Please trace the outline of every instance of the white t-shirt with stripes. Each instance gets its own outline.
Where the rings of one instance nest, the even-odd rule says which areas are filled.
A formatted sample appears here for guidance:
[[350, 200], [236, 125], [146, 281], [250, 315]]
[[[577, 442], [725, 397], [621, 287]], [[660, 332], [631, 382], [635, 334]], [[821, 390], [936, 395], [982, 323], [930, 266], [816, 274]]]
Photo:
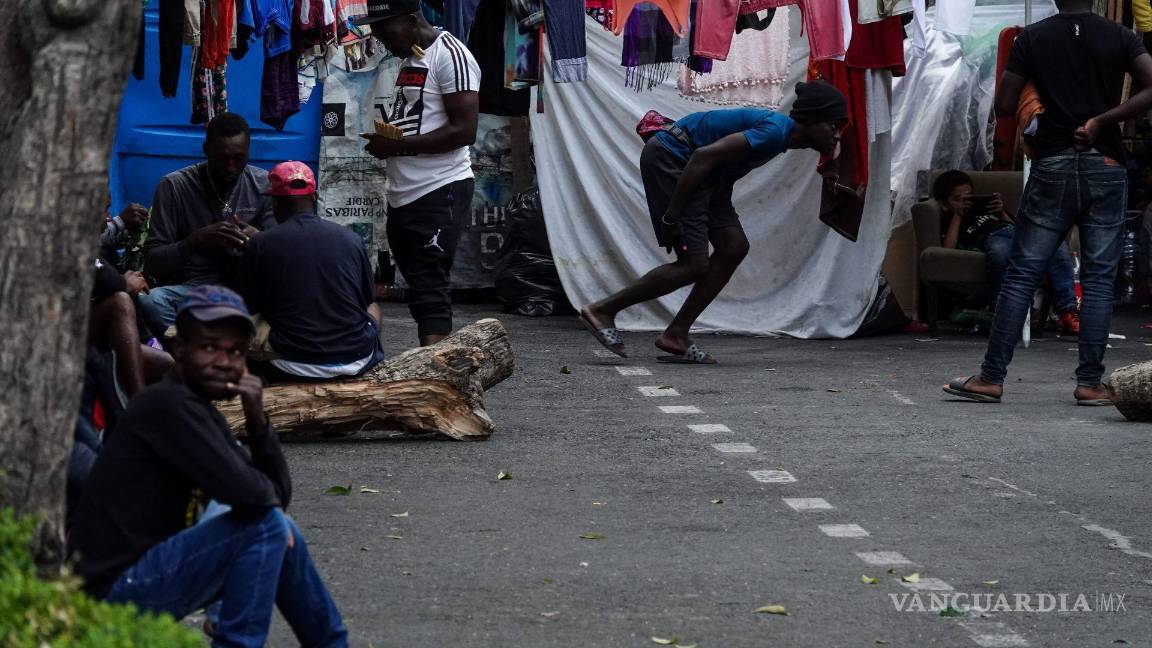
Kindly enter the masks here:
[[[433, 132], [449, 123], [444, 103], [444, 95], [468, 91], [479, 92], [480, 70], [477, 62], [464, 44], [448, 32], [442, 32], [421, 58], [413, 54], [403, 61], [397, 78], [395, 98], [389, 121], [403, 130], [405, 137]], [[473, 177], [469, 150], [466, 146], [447, 153], [392, 157], [388, 160], [386, 188], [390, 205], [397, 207], [410, 203], [428, 193], [453, 182]]]

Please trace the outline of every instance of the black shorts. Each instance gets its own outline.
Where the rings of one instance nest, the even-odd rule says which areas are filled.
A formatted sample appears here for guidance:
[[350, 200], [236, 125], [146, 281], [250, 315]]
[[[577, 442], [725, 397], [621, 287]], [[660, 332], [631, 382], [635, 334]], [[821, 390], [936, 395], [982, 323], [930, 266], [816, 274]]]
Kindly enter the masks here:
[[[739, 217], [732, 203], [734, 179], [721, 178], [707, 181], [694, 192], [683, 212], [681, 227], [683, 234], [682, 244], [687, 247], [687, 254], [708, 254], [710, 230], [739, 225]], [[663, 247], [669, 243], [663, 239], [661, 221], [668, 208], [677, 184], [686, 164], [661, 144], [659, 137], [653, 137], [646, 144], [641, 155], [640, 168], [651, 219], [658, 242]]]

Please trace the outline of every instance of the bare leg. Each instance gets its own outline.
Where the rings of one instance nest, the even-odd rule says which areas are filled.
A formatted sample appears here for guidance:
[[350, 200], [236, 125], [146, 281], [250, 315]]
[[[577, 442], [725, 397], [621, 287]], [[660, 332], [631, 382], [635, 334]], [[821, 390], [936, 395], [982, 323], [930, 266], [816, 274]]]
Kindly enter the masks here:
[[709, 264], [706, 254], [678, 254], [677, 261], [656, 267], [632, 284], [600, 301], [585, 306], [581, 311], [599, 328], [607, 328], [614, 327], [616, 314], [628, 307], [665, 295], [690, 284], [707, 275]]
[[103, 348], [108, 348], [115, 352], [117, 359], [117, 378], [126, 395], [130, 398], [145, 386], [142, 347], [137, 323], [135, 306], [130, 296], [124, 292], [116, 292], [92, 305], [90, 316], [89, 337], [92, 342]]
[[691, 326], [718, 295], [728, 282], [749, 251], [749, 243], [741, 227], [736, 226], [711, 230], [710, 237], [714, 251], [709, 261], [707, 273], [697, 281], [680, 309], [668, 327], [656, 340], [656, 346], [662, 350], [675, 354], [683, 354], [691, 343], [689, 337]]
[[144, 380], [146, 384], [150, 385], [162, 379], [174, 365], [174, 361], [171, 355], [163, 351], [144, 344], [140, 345], [142, 353]]

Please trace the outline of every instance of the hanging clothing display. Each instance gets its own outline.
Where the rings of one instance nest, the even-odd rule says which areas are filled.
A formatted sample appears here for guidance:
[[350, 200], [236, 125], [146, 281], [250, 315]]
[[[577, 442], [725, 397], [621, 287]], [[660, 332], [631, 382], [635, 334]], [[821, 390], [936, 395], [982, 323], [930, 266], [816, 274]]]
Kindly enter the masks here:
[[858, 24], [867, 24], [881, 21], [887, 18], [909, 14], [913, 12], [912, 0], [861, 0], [859, 5], [857, 21]]
[[[904, 57], [904, 31], [899, 18], [890, 17], [880, 21], [855, 25], [851, 43], [848, 48], [844, 60], [849, 67], [868, 69], [887, 69], [896, 77], [904, 76], [906, 69]], [[849, 7], [851, 22], [856, 22], [858, 5], [870, 3], [870, 0], [850, 0]]]
[[1135, 30], [1142, 33], [1152, 32], [1152, 0], [1132, 0], [1132, 11], [1134, 26]]
[[181, 76], [181, 66], [184, 41], [183, 40], [185, 13], [183, 0], [160, 0], [158, 8], [159, 65], [159, 82], [163, 97], [176, 97]]
[[[688, 31], [691, 0], [614, 0], [613, 13], [614, 33], [618, 36], [624, 31], [626, 23], [637, 7], [646, 3], [655, 6], [665, 17], [677, 36], [682, 38], [688, 36]], [[710, 0], [714, 2], [727, 2], [727, 0]]]
[[936, 12], [934, 28], [939, 31], [958, 36], [967, 36], [971, 31], [971, 26], [976, 0], [936, 0]]
[[912, 0], [913, 14], [913, 19], [908, 28], [910, 40], [909, 57], [924, 58], [927, 53], [926, 47], [927, 39], [927, 33], [926, 0]]
[[300, 97], [297, 81], [297, 57], [289, 51], [284, 53], [266, 58], [264, 64], [261, 89], [260, 120], [278, 130], [283, 130], [288, 118], [300, 111]]
[[201, 34], [202, 46], [201, 51], [202, 67], [213, 70], [225, 66], [232, 42], [234, 32], [235, 8], [234, 0], [208, 0], [203, 6], [205, 11], [201, 18]]
[[582, 81], [586, 79], [588, 66], [586, 52], [585, 27], [585, 18], [583, 0], [544, 0], [544, 12], [546, 24], [546, 34], [552, 61], [552, 69], [556, 82], [563, 83]]
[[505, 19], [504, 68], [504, 87], [511, 90], [525, 89], [540, 82], [541, 39], [541, 28], [534, 24], [537, 15], [541, 13], [539, 0], [518, 0], [510, 6]]
[[865, 71], [867, 135], [869, 144], [876, 142], [880, 135], [891, 132], [892, 128], [892, 116], [891, 109], [893, 72], [886, 69], [870, 69]]
[[698, 31], [698, 36], [692, 44], [692, 54], [722, 61], [727, 59], [733, 38], [735, 26], [741, 5], [741, 0], [711, 0], [694, 3], [693, 12], [693, 29]]
[[624, 31], [621, 64], [626, 70], [625, 85], [636, 90], [650, 90], [668, 78], [675, 69], [674, 50], [677, 44], [677, 37], [672, 27], [664, 18], [660, 9], [652, 5], [645, 4], [637, 7], [630, 13]]
[[472, 25], [481, 0], [444, 0], [443, 28], [463, 42], [468, 42]]
[[728, 60], [714, 62], [712, 73], [705, 75], [694, 74], [685, 66], [678, 84], [683, 97], [723, 105], [740, 105], [764, 107], [775, 110], [779, 107], [784, 95], [784, 83], [788, 80], [790, 43], [789, 38], [789, 17], [787, 7], [781, 7], [769, 28], [763, 31], [748, 30], [734, 37]]
[[193, 49], [193, 73], [191, 83], [191, 89], [192, 111], [190, 123], [195, 124], [205, 124], [217, 115], [228, 111], [228, 100], [226, 88], [226, 67], [222, 65], [211, 68], [204, 67], [204, 54], [202, 49]]
[[505, 87], [505, 32], [507, 4], [505, 0], [483, 0], [478, 7], [467, 44], [468, 48], [480, 67], [479, 104], [482, 113], [506, 116], [527, 116], [530, 104], [530, 93], [526, 90], [511, 90]]
[[819, 61], [844, 56], [846, 51], [844, 20], [848, 20], [839, 0], [802, 0], [798, 3], [803, 15], [803, 24], [808, 36], [811, 55], [814, 60]]

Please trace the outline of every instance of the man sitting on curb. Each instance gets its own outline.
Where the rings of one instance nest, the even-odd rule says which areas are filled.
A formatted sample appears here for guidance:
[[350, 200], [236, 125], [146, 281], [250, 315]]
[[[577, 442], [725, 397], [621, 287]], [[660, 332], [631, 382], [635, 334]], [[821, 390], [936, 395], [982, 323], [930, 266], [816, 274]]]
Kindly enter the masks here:
[[259, 372], [271, 379], [325, 379], [361, 375], [384, 359], [379, 330], [381, 313], [374, 301], [374, 281], [371, 267], [362, 239], [346, 227], [325, 221], [317, 215], [316, 185], [312, 171], [303, 162], [283, 162], [270, 171], [267, 195], [272, 197], [277, 226], [249, 241], [239, 279], [247, 303], [261, 316], [254, 350], [261, 360], [267, 360], [272, 371], [261, 365]]
[[154, 281], [152, 289], [138, 298], [143, 319], [154, 336], [163, 339], [168, 328], [174, 323], [177, 308], [192, 287], [200, 285], [231, 284], [238, 260], [248, 240], [259, 231], [274, 225], [269, 200], [262, 195], [267, 186], [267, 171], [248, 164], [251, 137], [248, 125], [242, 117], [233, 113], [220, 113], [208, 123], [203, 150], [207, 161], [169, 173], [161, 180], [155, 192], [147, 239], [144, 245], [144, 273]]
[[[347, 634], [340, 615], [312, 561], [299, 528], [283, 513], [291, 498], [291, 481], [278, 439], [263, 409], [261, 380], [246, 371], [246, 354], [255, 327], [243, 300], [232, 291], [215, 285], [194, 287], [177, 313], [174, 370], [163, 382], [144, 389], [130, 403], [95, 464], [85, 486], [70, 538], [70, 549], [78, 559], [76, 570], [92, 595], [181, 618], [218, 600], [222, 603], [213, 646], [264, 646], [276, 604], [303, 646], [347, 646]], [[212, 401], [240, 396], [246, 420], [245, 453]], [[232, 511], [192, 527], [197, 504], [210, 499], [230, 506]]]

